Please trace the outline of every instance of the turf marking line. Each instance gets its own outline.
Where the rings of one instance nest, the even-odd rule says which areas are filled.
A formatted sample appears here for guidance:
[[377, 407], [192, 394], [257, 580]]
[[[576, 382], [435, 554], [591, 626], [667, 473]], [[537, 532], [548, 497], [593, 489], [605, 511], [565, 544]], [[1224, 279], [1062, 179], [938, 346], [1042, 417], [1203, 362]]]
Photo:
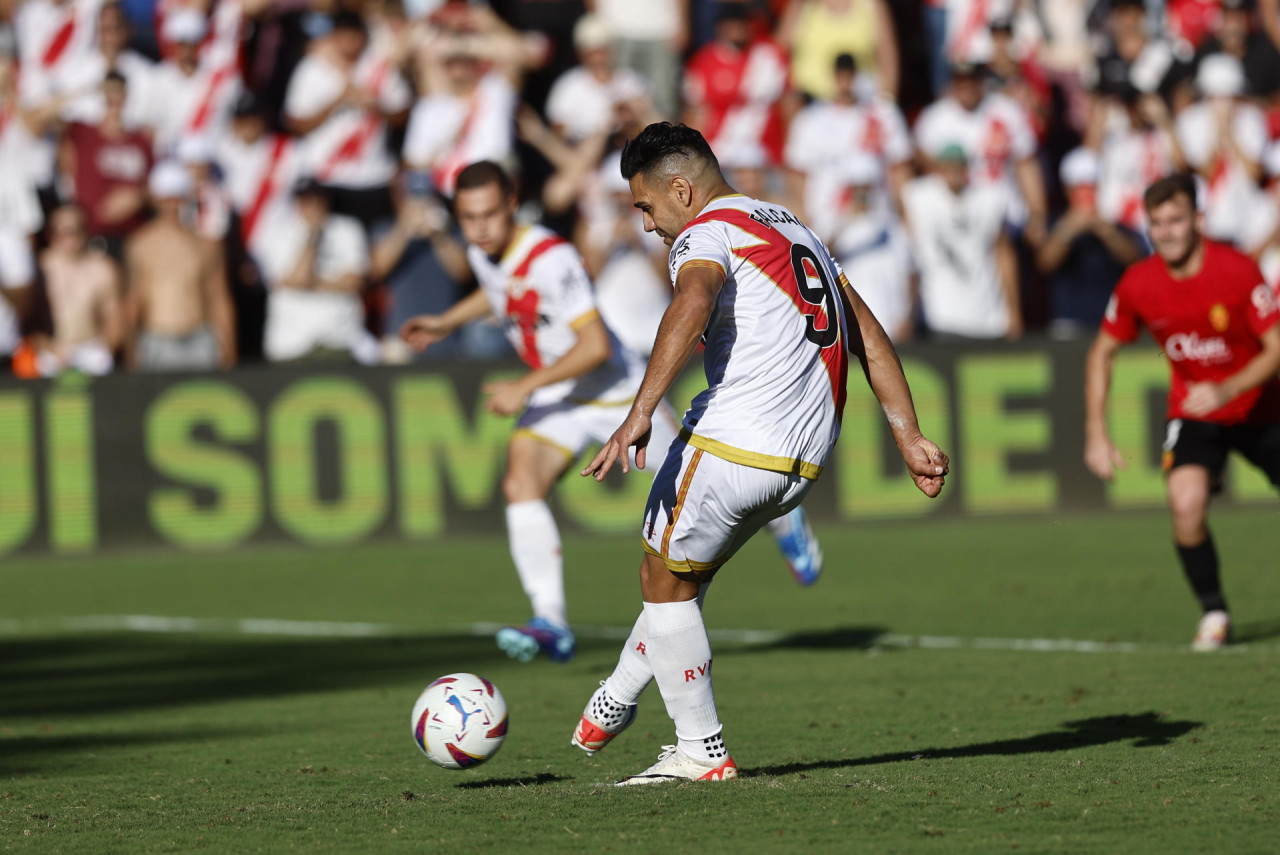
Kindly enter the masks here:
[[[359, 638], [464, 635], [483, 637], [492, 635], [506, 624], [485, 622], [429, 628], [421, 626], [370, 622], [314, 621], [252, 618], [233, 619], [138, 615], [89, 615], [0, 620], [0, 636], [118, 631], [150, 633], [260, 635], [311, 638]], [[997, 651], [1140, 654], [1191, 652], [1188, 645], [1158, 643], [1032, 638], [978, 638], [884, 633], [868, 638], [866, 648], [993, 650]], [[793, 633], [764, 630], [709, 629], [710, 641], [729, 644], [766, 645], [783, 643], [794, 637]], [[575, 626], [575, 634], [583, 639], [621, 641], [629, 637], [630, 627], [598, 626]], [[1226, 648], [1224, 652], [1280, 651], [1280, 644], [1240, 644]]]

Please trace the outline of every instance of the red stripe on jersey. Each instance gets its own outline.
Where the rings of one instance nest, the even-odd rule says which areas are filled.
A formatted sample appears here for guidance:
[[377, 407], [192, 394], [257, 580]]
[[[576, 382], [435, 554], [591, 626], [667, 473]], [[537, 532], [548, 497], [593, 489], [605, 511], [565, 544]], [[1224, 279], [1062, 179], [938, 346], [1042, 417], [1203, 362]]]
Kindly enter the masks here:
[[60, 27], [51, 39], [40, 58], [41, 65], [46, 68], [51, 68], [60, 60], [71, 41], [76, 29], [76, 17], [74, 7], [68, 13]]
[[[703, 214], [691, 221], [688, 227], [709, 221], [722, 221], [739, 228], [764, 242], [753, 246], [734, 249], [732, 253], [752, 264], [781, 291], [787, 296], [802, 315], [813, 318], [814, 329], [827, 330], [834, 323], [839, 329], [840, 319], [829, 316], [824, 305], [813, 304], [802, 296], [792, 267], [791, 242], [775, 229], [754, 219], [747, 212], [736, 209], [718, 209]], [[846, 398], [848, 360], [843, 328], [839, 331], [833, 344], [818, 351], [831, 384], [837, 419], [841, 422]], [[837, 300], [843, 302], [840, 283], [831, 283]]]
[[[535, 370], [543, 366], [537, 347], [536, 331], [539, 319], [539, 309], [540, 296], [536, 287], [528, 287], [518, 298], [508, 293], [506, 312], [507, 316], [515, 321], [521, 332], [522, 349], [520, 355], [523, 361]], [[511, 274], [512, 280], [521, 280], [527, 276], [534, 262], [548, 251], [567, 242], [561, 238], [553, 235], [535, 244]]]

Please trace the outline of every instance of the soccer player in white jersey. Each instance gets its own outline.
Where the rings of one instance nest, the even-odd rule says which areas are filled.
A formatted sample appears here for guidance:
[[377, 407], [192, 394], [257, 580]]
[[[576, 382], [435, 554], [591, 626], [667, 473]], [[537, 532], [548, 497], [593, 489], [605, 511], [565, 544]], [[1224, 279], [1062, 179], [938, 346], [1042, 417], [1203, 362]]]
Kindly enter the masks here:
[[[576, 644], [567, 620], [560, 541], [556, 523], [545, 501], [552, 487], [590, 442], [603, 443], [629, 411], [643, 372], [643, 362], [623, 347], [599, 315], [593, 289], [576, 249], [546, 228], [515, 224], [516, 199], [511, 180], [498, 164], [484, 160], [466, 167], [458, 176], [454, 210], [468, 244], [468, 260], [480, 287], [444, 314], [414, 316], [402, 326], [401, 335], [420, 351], [468, 322], [492, 316], [499, 317], [514, 348], [531, 370], [519, 379], [489, 384], [486, 407], [502, 416], [522, 413], [508, 446], [508, 470], [503, 482], [511, 553], [534, 616], [525, 626], [503, 628], [497, 635], [498, 645], [513, 658], [528, 661], [541, 652], [555, 662], [571, 660]], [[791, 553], [817, 553], [805, 516], [798, 510], [773, 532], [798, 578]], [[665, 449], [674, 441], [678, 426], [672, 411], [664, 405], [654, 420], [652, 443]]]
[[[590, 442], [604, 442], [626, 412], [639, 384], [643, 363], [624, 349], [599, 316], [590, 280], [573, 245], [541, 226], [518, 226], [515, 221], [516, 198], [511, 178], [493, 161], [481, 161], [465, 167], [456, 178], [455, 214], [468, 244], [466, 255], [480, 287], [441, 315], [419, 315], [405, 322], [400, 334], [419, 351], [469, 322], [496, 315], [516, 351], [531, 370], [519, 378], [488, 384], [486, 408], [500, 415], [521, 414], [508, 445], [508, 468], [503, 482], [511, 554], [534, 615], [527, 625], [501, 629], [497, 636], [498, 645], [511, 656], [527, 662], [541, 652], [554, 661], [569, 661], [576, 645], [567, 620], [560, 536], [546, 499], [552, 487]], [[677, 427], [669, 408], [655, 417], [655, 442], [672, 442]]]
[[711, 577], [758, 528], [800, 504], [826, 462], [840, 430], [849, 351], [859, 359], [916, 485], [930, 498], [940, 494], [948, 468], [948, 456], [920, 433], [909, 389], [892, 344], [820, 240], [786, 208], [739, 195], [726, 182], [709, 145], [697, 130], [660, 122], [649, 126], [623, 148], [622, 169], [647, 228], [669, 243], [674, 296], [661, 324], [645, 377], [624, 421], [582, 474], [601, 480], [617, 461], [629, 472], [629, 448], [636, 447], [636, 466], [644, 467], [663, 396], [701, 340], [709, 388], [696, 397], [654, 480], [642, 523], [644, 555], [640, 570], [643, 608], [614, 671], [589, 701], [571, 742], [593, 754], [634, 721], [636, 700], [650, 681], [655, 679], [676, 731], [677, 745], [666, 747], [654, 767], [617, 783], [629, 785], [681, 780], [725, 780], [738, 774], [726, 747], [712, 691], [712, 655], [700, 608]]

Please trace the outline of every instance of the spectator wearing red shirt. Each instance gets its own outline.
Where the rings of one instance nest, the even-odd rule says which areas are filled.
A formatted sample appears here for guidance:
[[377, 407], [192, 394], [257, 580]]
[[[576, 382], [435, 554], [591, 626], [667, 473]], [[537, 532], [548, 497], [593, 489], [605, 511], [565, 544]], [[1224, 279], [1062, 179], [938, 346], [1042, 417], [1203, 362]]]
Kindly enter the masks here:
[[685, 68], [685, 124], [701, 130], [723, 167], [728, 169], [759, 164], [761, 151], [769, 167], [780, 163], [784, 138], [779, 103], [788, 86], [788, 62], [785, 52], [768, 36], [753, 38], [748, 6], [741, 2], [722, 2], [715, 39], [694, 54]]
[[73, 123], [67, 126], [60, 155], [62, 170], [73, 178], [76, 201], [85, 210], [87, 233], [92, 237], [105, 238], [109, 252], [118, 259], [124, 238], [143, 222], [146, 203], [146, 183], [152, 164], [151, 143], [143, 133], [127, 129], [123, 117], [127, 88], [125, 77], [113, 71], [107, 74], [103, 84], [105, 108], [103, 120], [96, 125]]
[[1114, 357], [1120, 346], [1136, 339], [1145, 326], [1165, 351], [1172, 372], [1163, 465], [1178, 557], [1203, 612], [1192, 647], [1197, 650], [1216, 650], [1230, 640], [1230, 621], [1219, 578], [1218, 557], [1207, 523], [1208, 501], [1218, 487], [1228, 453], [1234, 449], [1267, 475], [1272, 484], [1280, 487], [1280, 317], [1272, 292], [1254, 261], [1223, 244], [1205, 241], [1200, 233], [1194, 177], [1180, 172], [1153, 183], [1144, 196], [1156, 256], [1132, 265], [1117, 286], [1086, 364], [1086, 465], [1098, 477], [1108, 481], [1125, 460], [1107, 433], [1106, 405]]

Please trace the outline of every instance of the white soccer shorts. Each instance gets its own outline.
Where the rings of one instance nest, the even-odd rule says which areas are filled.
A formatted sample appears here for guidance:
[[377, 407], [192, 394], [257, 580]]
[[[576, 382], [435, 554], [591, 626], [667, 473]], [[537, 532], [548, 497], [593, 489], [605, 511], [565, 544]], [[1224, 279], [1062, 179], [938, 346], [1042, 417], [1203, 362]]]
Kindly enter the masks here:
[[[519, 419], [513, 436], [526, 435], [560, 449], [572, 464], [589, 445], [605, 443], [621, 425], [631, 410], [631, 402], [609, 405], [591, 403], [586, 404], [562, 401], [541, 406], [528, 408]], [[679, 425], [671, 408], [664, 401], [652, 417], [652, 433], [646, 456], [646, 471], [651, 472], [664, 459], [679, 430]], [[630, 457], [634, 464], [634, 450]]]
[[814, 482], [796, 475], [757, 468], [731, 462], [677, 440], [656, 475], [645, 510], [642, 531], [644, 551], [659, 557], [674, 574], [703, 583], [764, 525], [799, 506]]

